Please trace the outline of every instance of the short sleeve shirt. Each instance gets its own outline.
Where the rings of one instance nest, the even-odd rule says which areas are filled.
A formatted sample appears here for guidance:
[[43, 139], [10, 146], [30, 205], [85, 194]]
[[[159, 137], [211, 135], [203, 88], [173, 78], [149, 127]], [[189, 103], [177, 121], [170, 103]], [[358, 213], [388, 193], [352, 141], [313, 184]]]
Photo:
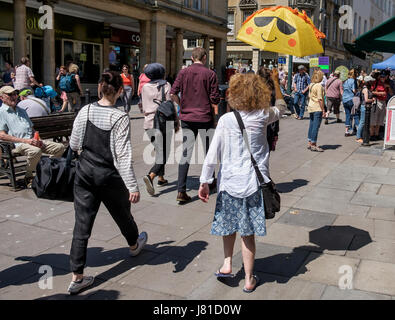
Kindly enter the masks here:
[[326, 84], [326, 96], [329, 98], [341, 99], [341, 90], [343, 86], [343, 82], [338, 78], [332, 78], [328, 80]]
[[16, 69], [15, 76], [14, 88], [18, 90], [20, 90], [24, 88], [30, 87], [31, 81], [30, 82], [30, 77], [34, 77], [34, 75], [31, 69], [25, 65], [21, 65]]
[[320, 106], [319, 100], [323, 100], [324, 98], [325, 92], [324, 94], [324, 89], [320, 83], [310, 84], [310, 98], [308, 108], [308, 112], [310, 113], [317, 112], [321, 112], [322, 110]]
[[351, 79], [346, 80], [343, 85], [344, 92], [343, 95], [343, 103], [346, 103], [353, 100], [354, 96], [355, 96], [353, 90], [356, 90], [355, 80], [351, 78]]
[[[0, 131], [4, 131], [8, 134], [14, 137], [25, 139], [31, 139], [33, 135], [33, 125], [26, 111], [18, 107], [17, 106], [15, 110], [4, 103], [0, 109]], [[19, 145], [21, 143], [15, 143], [15, 145]]]

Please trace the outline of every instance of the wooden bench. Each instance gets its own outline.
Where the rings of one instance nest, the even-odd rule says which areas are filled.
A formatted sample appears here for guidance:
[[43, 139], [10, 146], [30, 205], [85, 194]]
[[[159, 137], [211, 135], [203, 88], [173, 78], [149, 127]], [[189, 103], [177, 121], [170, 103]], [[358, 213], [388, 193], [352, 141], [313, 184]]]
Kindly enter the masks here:
[[[65, 138], [67, 143], [72, 131], [73, 124], [76, 114], [74, 113], [59, 113], [57, 114], [52, 114], [48, 116], [30, 118], [33, 124], [34, 130], [39, 132], [41, 140], [52, 139], [57, 142], [63, 142], [63, 138]], [[15, 147], [13, 143], [2, 141], [0, 139], [0, 176], [5, 176], [9, 179], [14, 190], [17, 190], [16, 173], [23, 171], [26, 166], [26, 162], [17, 158], [22, 156], [12, 151]]]

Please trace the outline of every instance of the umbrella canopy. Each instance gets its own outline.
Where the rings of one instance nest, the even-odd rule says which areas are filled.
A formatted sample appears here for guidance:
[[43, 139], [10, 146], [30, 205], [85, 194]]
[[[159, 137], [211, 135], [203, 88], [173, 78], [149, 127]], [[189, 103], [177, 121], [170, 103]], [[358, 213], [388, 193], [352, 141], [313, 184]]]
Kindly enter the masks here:
[[374, 69], [378, 69], [381, 70], [389, 68], [389, 69], [394, 70], [395, 70], [395, 55], [393, 55], [393, 56], [386, 60], [380, 63], [375, 64], [371, 67]]
[[355, 42], [357, 48], [364, 51], [369, 52], [378, 52], [395, 53], [395, 16], [375, 28], [357, 38]]
[[266, 8], [259, 10], [249, 17], [244, 23], [238, 34], [237, 39], [262, 50], [302, 57], [315, 54], [324, 53], [321, 41], [326, 36], [316, 28], [311, 20], [304, 11], [301, 14], [297, 9], [293, 9], [289, 7], [278, 6], [276, 7]]

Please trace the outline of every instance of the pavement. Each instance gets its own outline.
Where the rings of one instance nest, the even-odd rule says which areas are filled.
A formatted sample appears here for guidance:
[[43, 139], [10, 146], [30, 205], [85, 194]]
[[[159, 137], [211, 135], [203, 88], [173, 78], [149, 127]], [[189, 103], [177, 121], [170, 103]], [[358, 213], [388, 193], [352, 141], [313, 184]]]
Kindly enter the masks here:
[[[244, 286], [240, 241], [236, 241], [233, 266], [236, 277], [225, 281], [218, 281], [213, 274], [223, 262], [222, 238], [209, 235], [217, 195], [212, 195], [208, 204], [202, 203], [197, 197], [201, 165], [191, 165], [187, 190], [194, 202], [181, 206], [176, 203], [177, 165], [172, 163], [166, 167], [166, 177], [171, 183], [157, 192], [153, 198], [146, 193], [142, 178], [152, 166], [145, 163], [148, 142], [143, 139], [143, 119], [136, 106], [132, 106], [131, 117], [134, 166], [141, 188], [141, 201], [132, 207], [132, 212], [140, 230], [149, 233], [148, 245], [137, 258], [129, 257], [126, 243], [104, 205], [99, 209], [89, 244], [86, 274], [96, 276], [93, 286], [76, 296], [69, 296], [66, 292], [70, 279], [69, 256], [74, 220], [73, 203], [37, 199], [31, 190], [13, 191], [8, 187], [6, 179], [0, 179], [0, 299], [132, 299], [167, 300], [190, 299], [202, 300], [265, 299], [349, 300], [368, 299], [395, 299], [395, 151], [384, 151], [378, 143], [366, 149], [355, 143], [355, 137], [344, 137], [344, 124], [322, 125], [319, 136], [319, 143], [326, 152], [317, 154], [307, 150], [306, 141], [309, 120], [299, 121], [289, 117], [282, 120], [278, 150], [271, 155], [271, 175], [282, 195], [282, 210], [274, 220], [267, 221], [267, 237], [257, 238], [257, 248], [255, 270], [262, 282], [254, 293], [246, 294], [241, 291]], [[176, 138], [176, 147], [180, 145], [180, 134]]]

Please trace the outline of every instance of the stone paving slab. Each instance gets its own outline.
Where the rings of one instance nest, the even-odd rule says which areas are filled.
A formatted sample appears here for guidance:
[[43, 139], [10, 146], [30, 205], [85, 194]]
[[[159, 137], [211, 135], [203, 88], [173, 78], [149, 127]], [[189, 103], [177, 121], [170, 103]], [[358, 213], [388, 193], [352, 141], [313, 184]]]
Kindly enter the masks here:
[[340, 267], [345, 266], [350, 266], [355, 274], [360, 261], [359, 259], [355, 259], [351, 258], [312, 252], [307, 259], [307, 261], [301, 267], [298, 271], [298, 279], [321, 283], [330, 285], [337, 286], [342, 275], [339, 271]]
[[[136, 270], [119, 280], [127, 285], [133, 285], [139, 283], [143, 284], [145, 289], [151, 290], [162, 293], [165, 293], [182, 297], [186, 297], [203, 282], [213, 275], [213, 270], [211, 266], [207, 266], [207, 262], [183, 258], [184, 257], [171, 256], [165, 253], [150, 261], [150, 264]], [[158, 273], [158, 265], [160, 271]]]
[[334, 222], [337, 217], [336, 215], [332, 214], [315, 212], [306, 210], [302, 210], [290, 209], [283, 215], [281, 217], [277, 222], [279, 223], [292, 225], [299, 226], [303, 226], [309, 228], [319, 228], [325, 226], [330, 225]]
[[374, 173], [368, 175], [365, 180], [367, 182], [390, 185], [395, 185], [395, 175], [383, 174]]
[[[325, 200], [317, 198], [309, 198], [305, 197], [295, 204], [293, 208], [303, 209], [307, 210], [320, 212], [325, 213], [330, 213], [340, 215], [349, 215], [354, 216], [365, 217], [370, 209], [366, 202], [367, 201], [359, 201], [355, 204], [351, 204], [347, 202], [334, 201], [329, 199], [325, 201]], [[365, 205], [357, 205], [361, 203]]]
[[377, 239], [369, 243], [365, 236], [356, 236], [353, 240], [348, 251], [345, 256], [353, 258], [371, 260], [389, 263], [393, 263], [395, 268], [395, 240]]
[[15, 221], [20, 222], [27, 224], [34, 224], [41, 221], [45, 220], [64, 213], [70, 211], [70, 207], [66, 205], [61, 204], [57, 205], [48, 205], [48, 203], [37, 200], [31, 200], [17, 197], [12, 199], [6, 200], [1, 202], [1, 206], [0, 217]]
[[[95, 240], [91, 240], [88, 245], [86, 267], [84, 271], [85, 274], [94, 276], [103, 280], [110, 280], [114, 282], [121, 279], [138, 268], [147, 264], [151, 260], [158, 256], [157, 255], [144, 249], [140, 255], [136, 257], [129, 257], [129, 250], [126, 244], [122, 247], [106, 242]], [[31, 261], [33, 262], [52, 266], [62, 270], [66, 273], [70, 273], [70, 253], [71, 241], [68, 242], [57, 247], [52, 248], [44, 252], [37, 256], [31, 257]]]
[[195, 210], [188, 209], [188, 206], [176, 206], [163, 203], [157, 203], [148, 207], [143, 211], [137, 211], [134, 215], [135, 218], [142, 221], [147, 222], [164, 225], [170, 225], [184, 227], [193, 225], [196, 228], [200, 228], [207, 225], [210, 221], [211, 223], [214, 215], [204, 212], [197, 214]]
[[377, 294], [358, 290], [347, 290], [349, 289], [343, 290], [338, 288], [334, 286], [327, 286], [320, 300], [389, 300], [392, 298], [388, 295]]
[[395, 268], [394, 264], [380, 262], [367, 260], [362, 260], [357, 273], [355, 276], [355, 282], [354, 280], [355, 289], [389, 295], [395, 295]]
[[[256, 256], [254, 270], [258, 272], [282, 276], [289, 278], [296, 275], [298, 270], [309, 254], [309, 251], [301, 249], [272, 245], [271, 244], [257, 243], [256, 248]], [[241, 251], [233, 257], [233, 265], [238, 266], [242, 266], [243, 263]]]
[[11, 221], [7, 221], [0, 224], [0, 233], [2, 236], [2, 240], [0, 243], [0, 252], [13, 257], [26, 256], [34, 255], [66, 241], [70, 238], [57, 232], [56, 232], [33, 226]]
[[374, 236], [374, 220], [372, 219], [364, 218], [353, 216], [338, 216], [335, 221], [334, 220], [333, 226], [350, 226], [354, 228], [353, 233], [355, 235], [362, 235], [366, 236], [369, 235], [372, 239]]
[[352, 181], [339, 177], [332, 175], [328, 175], [318, 186], [318, 187], [329, 188], [333, 188], [333, 189], [349, 191], [355, 192], [360, 186], [361, 182], [359, 181]]
[[[166, 252], [171, 249], [178, 244], [183, 240], [191, 235], [196, 232], [196, 229], [190, 226], [185, 227], [169, 226], [160, 225], [146, 222], [139, 226], [139, 232], [144, 231], [148, 233], [148, 241], [145, 249], [157, 253], [162, 253]], [[126, 239], [121, 235], [108, 242], [119, 245], [124, 246], [126, 245]]]
[[375, 220], [375, 234], [374, 236], [378, 238], [383, 238], [395, 240], [395, 222], [391, 221]]
[[71, 279], [71, 274], [65, 274], [64, 271], [53, 268], [52, 271], [53, 273], [52, 288], [44, 289], [40, 289], [39, 282], [44, 274], [37, 273], [36, 275], [22, 281], [18, 284], [9, 286], [0, 290], [0, 295], [1, 299], [7, 299], [30, 300], [34, 299], [47, 300], [56, 300], [60, 299], [71, 300], [85, 300], [90, 295], [100, 290], [102, 290], [110, 284], [99, 279], [95, 279], [94, 284], [77, 295], [70, 295], [66, 292]]
[[[1, 254], [0, 255], [0, 289], [10, 286], [30, 277], [31, 276], [38, 273], [38, 268], [39, 270], [40, 265], [34, 264]], [[0, 298], [1, 300], [1, 293]]]
[[395, 197], [395, 185], [382, 185], [382, 186], [379, 192], [380, 195]]
[[367, 218], [374, 219], [384, 220], [391, 221], [395, 221], [395, 209], [393, 208], [386, 208], [376, 207], [372, 207], [370, 210], [368, 215]]
[[180, 300], [183, 298], [174, 295], [166, 294], [155, 291], [145, 289], [134, 286], [130, 286], [123, 283], [117, 283], [108, 285], [103, 289], [95, 291], [86, 298], [89, 300]]
[[358, 191], [360, 193], [367, 193], [378, 194], [378, 192], [382, 185], [381, 184], [369, 183], [365, 182], [364, 184], [363, 182]]
[[395, 197], [386, 196], [373, 194], [371, 193], [356, 193], [356, 194], [351, 201], [352, 204], [359, 205], [374, 207], [394, 208], [395, 206]]
[[213, 275], [198, 288], [191, 293], [187, 298], [193, 300], [279, 300], [319, 300], [326, 286], [323, 284], [300, 280], [295, 278], [288, 278], [275, 275], [258, 272], [256, 274], [260, 277], [261, 283], [253, 293], [249, 294], [245, 294], [242, 290], [244, 283], [244, 275], [239, 275], [234, 279], [219, 281]]

